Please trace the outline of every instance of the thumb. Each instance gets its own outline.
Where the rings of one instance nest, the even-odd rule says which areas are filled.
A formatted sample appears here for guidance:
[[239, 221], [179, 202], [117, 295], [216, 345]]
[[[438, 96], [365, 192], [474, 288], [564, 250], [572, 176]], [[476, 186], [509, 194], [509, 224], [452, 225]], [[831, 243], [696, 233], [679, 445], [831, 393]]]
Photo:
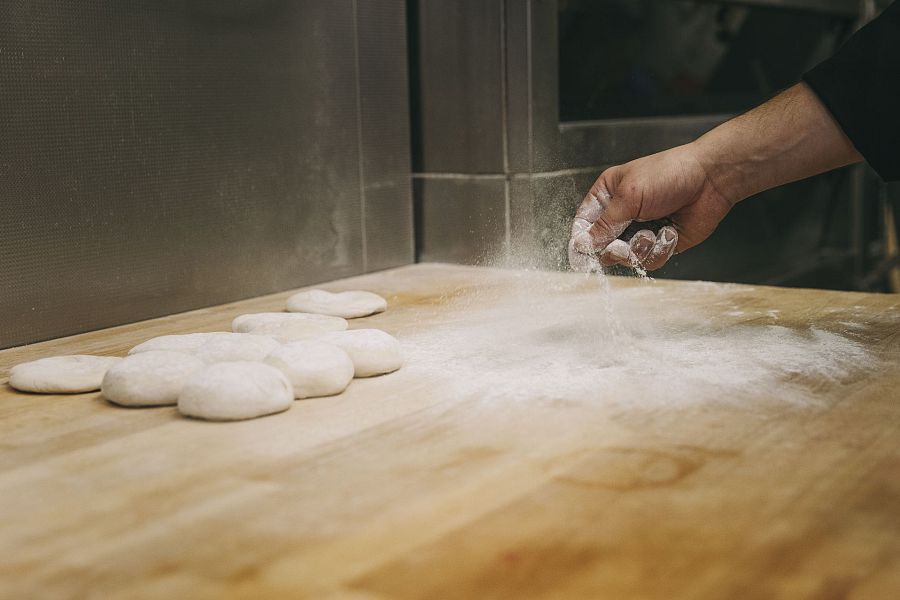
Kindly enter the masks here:
[[[575, 249], [584, 253], [595, 253], [603, 250], [613, 241], [619, 237], [637, 216], [638, 208], [635, 204], [621, 197], [616, 195], [617, 184], [620, 179], [619, 170], [615, 167], [603, 172], [591, 189], [583, 205], [590, 204], [593, 208], [590, 220], [594, 223], [587, 230], [579, 234], [574, 240]], [[587, 202], [593, 198], [595, 202]]]

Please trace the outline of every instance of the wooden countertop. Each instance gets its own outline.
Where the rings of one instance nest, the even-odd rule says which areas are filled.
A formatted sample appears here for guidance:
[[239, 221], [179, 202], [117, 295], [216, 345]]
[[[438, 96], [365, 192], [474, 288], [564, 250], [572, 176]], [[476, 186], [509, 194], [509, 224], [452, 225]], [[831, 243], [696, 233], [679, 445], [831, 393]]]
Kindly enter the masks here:
[[900, 299], [894, 296], [615, 278], [609, 297], [600, 279], [571, 274], [523, 272], [424, 264], [333, 282], [321, 288], [373, 290], [389, 298], [388, 312], [352, 323], [394, 332], [404, 345], [408, 364], [396, 374], [354, 382], [342, 396], [299, 401], [285, 414], [223, 425], [180, 418], [174, 408], [122, 409], [107, 404], [96, 393], [66, 396], [19, 395], [4, 384], [9, 367], [24, 360], [64, 353], [121, 354], [144, 339], [165, 333], [224, 330], [238, 313], [281, 309], [288, 292], [0, 352], [0, 598], [615, 598], [900, 598]]

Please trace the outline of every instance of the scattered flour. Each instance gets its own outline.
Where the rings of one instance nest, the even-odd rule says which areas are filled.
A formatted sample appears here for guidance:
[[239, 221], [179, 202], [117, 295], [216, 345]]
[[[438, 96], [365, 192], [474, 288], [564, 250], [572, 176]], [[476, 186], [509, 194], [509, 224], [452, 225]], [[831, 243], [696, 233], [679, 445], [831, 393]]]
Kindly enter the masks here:
[[504, 294], [499, 286], [446, 298], [440, 320], [403, 337], [409, 368], [441, 373], [461, 393], [514, 397], [579, 398], [586, 402], [606, 401], [653, 406], [712, 401], [726, 402], [769, 401], [803, 404], [817, 403], [816, 388], [827, 382], [849, 382], [871, 369], [875, 360], [859, 342], [838, 333], [812, 327], [796, 329], [774, 323], [780, 311], [762, 309], [760, 319], [747, 315], [747, 322], [709, 319], [711, 314], [743, 315], [732, 309], [737, 296], [753, 293], [746, 288], [706, 283], [683, 283], [694, 291], [686, 298], [682, 287], [677, 302], [666, 295], [664, 287], [651, 283], [612, 290], [608, 276], [595, 274], [577, 278], [557, 278], [553, 286], [528, 276], [520, 277], [513, 293]]

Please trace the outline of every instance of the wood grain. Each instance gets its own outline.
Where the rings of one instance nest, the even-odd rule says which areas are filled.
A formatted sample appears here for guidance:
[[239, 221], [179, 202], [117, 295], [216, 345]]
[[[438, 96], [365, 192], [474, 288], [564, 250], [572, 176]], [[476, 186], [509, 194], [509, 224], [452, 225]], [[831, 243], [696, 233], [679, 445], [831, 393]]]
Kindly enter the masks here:
[[[355, 381], [342, 396], [300, 401], [287, 413], [246, 422], [218, 424], [180, 418], [173, 408], [124, 409], [111, 406], [96, 394], [41, 396], [0, 388], [0, 598], [215, 598], [900, 598], [900, 304], [895, 296], [730, 286], [615, 279], [612, 294], [629, 299], [622, 315], [648, 314], [689, 334], [701, 313], [723, 336], [738, 328], [783, 327], [785, 331], [830, 330], [865, 349], [868, 360], [833, 380], [814, 381], [801, 372], [752, 390], [697, 385], [690, 402], [643, 401], [637, 391], [598, 387], [595, 395], [570, 394], [561, 373], [559, 393], [498, 393], [490, 374], [501, 364], [486, 363], [484, 377], [459, 378], [450, 359], [443, 366], [414, 350], [451, 326], [458, 332], [497, 318], [490, 311], [516, 290], [529, 292], [511, 319], [527, 325], [534, 302], [551, 297], [575, 303], [564, 318], [587, 319], [598, 307], [579, 303], [599, 290], [597, 282], [561, 273], [527, 273], [444, 265], [417, 265], [327, 284], [326, 290], [369, 289], [389, 298], [388, 312], [353, 322], [353, 327], [376, 326], [394, 334], [410, 349], [410, 363], [394, 375]], [[122, 354], [145, 338], [168, 333], [226, 330], [236, 314], [281, 309], [288, 292], [0, 352], [0, 378], [17, 362], [64, 353]], [[512, 348], [509, 356], [548, 369], [545, 357]], [[815, 402], [788, 402], [787, 391], [803, 389]]]

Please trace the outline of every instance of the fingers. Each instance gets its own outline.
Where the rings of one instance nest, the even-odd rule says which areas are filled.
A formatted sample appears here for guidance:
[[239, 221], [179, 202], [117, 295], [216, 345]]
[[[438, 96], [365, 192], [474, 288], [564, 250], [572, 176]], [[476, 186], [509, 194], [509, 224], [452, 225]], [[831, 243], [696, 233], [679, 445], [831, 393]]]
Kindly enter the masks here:
[[592, 270], [592, 262], [590, 253], [581, 252], [576, 249], [575, 241], [578, 235], [586, 233], [592, 224], [583, 218], [576, 216], [572, 225], [570, 237], [568, 244], [568, 258], [570, 267], [575, 271], [586, 272]]
[[601, 174], [583, 200], [576, 213], [576, 218], [591, 225], [585, 232], [581, 226], [577, 234], [573, 226], [574, 249], [579, 252], [591, 254], [601, 252], [626, 229], [636, 215], [637, 206], [623, 198], [613, 199], [609, 191], [609, 185], [616, 186], [621, 174], [620, 167], [612, 167]]
[[663, 266], [673, 254], [678, 242], [678, 232], [673, 226], [665, 226], [656, 234], [649, 230], [639, 230], [627, 243], [622, 240], [617, 239], [608, 244], [606, 248], [599, 254], [601, 264], [605, 266], [618, 265], [633, 267], [639, 264], [648, 270], [655, 270]]
[[576, 218], [584, 219], [590, 223], [594, 223], [599, 217], [605, 206], [609, 201], [609, 194], [603, 185], [598, 180], [587, 194], [576, 212]]
[[634, 256], [638, 262], [642, 264], [647, 259], [651, 252], [656, 241], [656, 236], [652, 231], [644, 229], [637, 232], [629, 241], [629, 245]]
[[569, 265], [571, 269], [577, 272], [589, 272], [593, 270], [595, 265], [595, 262], [592, 255], [576, 251], [574, 245], [574, 239], [570, 239], [568, 245], [568, 255]]
[[617, 264], [630, 267], [643, 263], [650, 255], [657, 241], [655, 234], [649, 230], [639, 230], [628, 242], [618, 239], [611, 242], [600, 254], [600, 261], [605, 267]]
[[678, 234], [676, 229], [671, 226], [665, 226], [657, 233], [655, 241], [646, 259], [642, 261], [642, 265], [648, 270], [655, 270], [663, 266], [673, 254], [677, 245], [678, 239]]
[[609, 200], [609, 195], [598, 179], [583, 200], [576, 213], [573, 223], [571, 234], [571, 238], [574, 242], [574, 249], [578, 252], [586, 254], [593, 254], [595, 250], [589, 230], [598, 220], [608, 204]]
[[604, 214], [591, 226], [586, 235], [582, 234], [580, 238], [582, 245], [589, 244], [590, 251], [594, 252], [601, 251], [606, 248], [621, 235], [630, 224], [632, 220], [619, 221], [611, 220]]
[[599, 258], [602, 265], [609, 266], [616, 264], [631, 265], [631, 250], [629, 244], [622, 240], [615, 239], [604, 248], [600, 253]]

